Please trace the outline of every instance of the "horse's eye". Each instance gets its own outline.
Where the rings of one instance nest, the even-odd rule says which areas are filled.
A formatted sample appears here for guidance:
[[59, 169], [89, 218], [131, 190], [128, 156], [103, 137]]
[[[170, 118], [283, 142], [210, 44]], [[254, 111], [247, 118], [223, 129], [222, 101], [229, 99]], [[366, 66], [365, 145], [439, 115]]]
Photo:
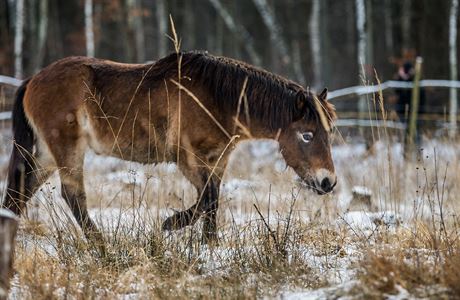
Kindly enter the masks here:
[[303, 142], [308, 143], [313, 139], [313, 133], [311, 132], [306, 132], [301, 134], [301, 139], [302, 137]]

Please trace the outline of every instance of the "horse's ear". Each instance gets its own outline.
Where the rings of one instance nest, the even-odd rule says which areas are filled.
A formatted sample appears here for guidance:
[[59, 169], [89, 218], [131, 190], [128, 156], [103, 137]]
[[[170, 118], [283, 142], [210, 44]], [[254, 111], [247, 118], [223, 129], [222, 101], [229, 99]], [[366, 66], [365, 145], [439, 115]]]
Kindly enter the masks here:
[[328, 100], [327, 99], [327, 97], [328, 89], [326, 88], [324, 88], [322, 92], [318, 95], [319, 100], [324, 101]]

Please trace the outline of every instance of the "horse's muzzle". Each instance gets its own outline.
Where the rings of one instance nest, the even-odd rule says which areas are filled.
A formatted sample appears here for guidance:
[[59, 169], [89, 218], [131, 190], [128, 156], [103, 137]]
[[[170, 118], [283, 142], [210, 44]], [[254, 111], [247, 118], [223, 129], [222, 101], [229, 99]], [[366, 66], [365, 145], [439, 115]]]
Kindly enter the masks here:
[[330, 178], [326, 177], [322, 179], [321, 182], [317, 181], [315, 183], [315, 188], [318, 194], [321, 195], [323, 195], [332, 192], [337, 183], [337, 179], [336, 179], [332, 182]]

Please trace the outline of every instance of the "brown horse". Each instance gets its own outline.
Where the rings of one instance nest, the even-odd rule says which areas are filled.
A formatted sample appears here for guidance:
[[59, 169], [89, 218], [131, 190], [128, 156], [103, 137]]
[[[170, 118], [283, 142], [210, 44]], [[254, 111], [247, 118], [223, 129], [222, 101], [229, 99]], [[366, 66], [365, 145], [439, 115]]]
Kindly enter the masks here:
[[178, 212], [164, 221], [163, 230], [172, 230], [193, 224], [203, 215], [203, 241], [216, 240], [216, 218], [220, 184], [230, 150], [237, 141], [249, 138], [277, 139], [284, 158], [308, 186], [320, 194], [328, 193], [335, 187], [336, 179], [330, 149], [329, 133], [335, 114], [333, 107], [326, 101], [327, 89], [317, 96], [294, 82], [236, 60], [195, 52], [173, 53], [153, 64], [125, 64], [85, 57], [70, 57], [55, 62], [24, 82], [17, 92], [13, 115], [14, 145], [9, 166], [7, 194], [2, 205], [19, 215], [26, 203], [38, 188], [56, 169], [60, 174], [62, 195], [85, 234], [90, 240], [103, 241], [101, 234], [88, 215], [83, 178], [84, 155], [89, 148], [100, 154], [143, 163], [174, 162], [196, 188], [199, 194], [196, 204], [184, 211]]

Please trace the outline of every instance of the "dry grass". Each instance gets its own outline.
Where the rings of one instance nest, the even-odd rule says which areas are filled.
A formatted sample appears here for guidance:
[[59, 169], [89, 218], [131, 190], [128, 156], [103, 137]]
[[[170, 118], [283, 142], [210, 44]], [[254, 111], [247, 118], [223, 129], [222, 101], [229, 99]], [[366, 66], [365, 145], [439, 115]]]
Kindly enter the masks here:
[[460, 256], [457, 248], [456, 253], [446, 253], [441, 255], [430, 252], [420, 251], [416, 251], [416, 249], [394, 250], [396, 249], [368, 253], [365, 260], [361, 262], [361, 269], [359, 277], [363, 284], [359, 292], [366, 297], [380, 298], [384, 295], [399, 294], [401, 288], [406, 289], [413, 296], [424, 298], [445, 298], [456, 299], [460, 298], [460, 277], [458, 271], [460, 267]]

